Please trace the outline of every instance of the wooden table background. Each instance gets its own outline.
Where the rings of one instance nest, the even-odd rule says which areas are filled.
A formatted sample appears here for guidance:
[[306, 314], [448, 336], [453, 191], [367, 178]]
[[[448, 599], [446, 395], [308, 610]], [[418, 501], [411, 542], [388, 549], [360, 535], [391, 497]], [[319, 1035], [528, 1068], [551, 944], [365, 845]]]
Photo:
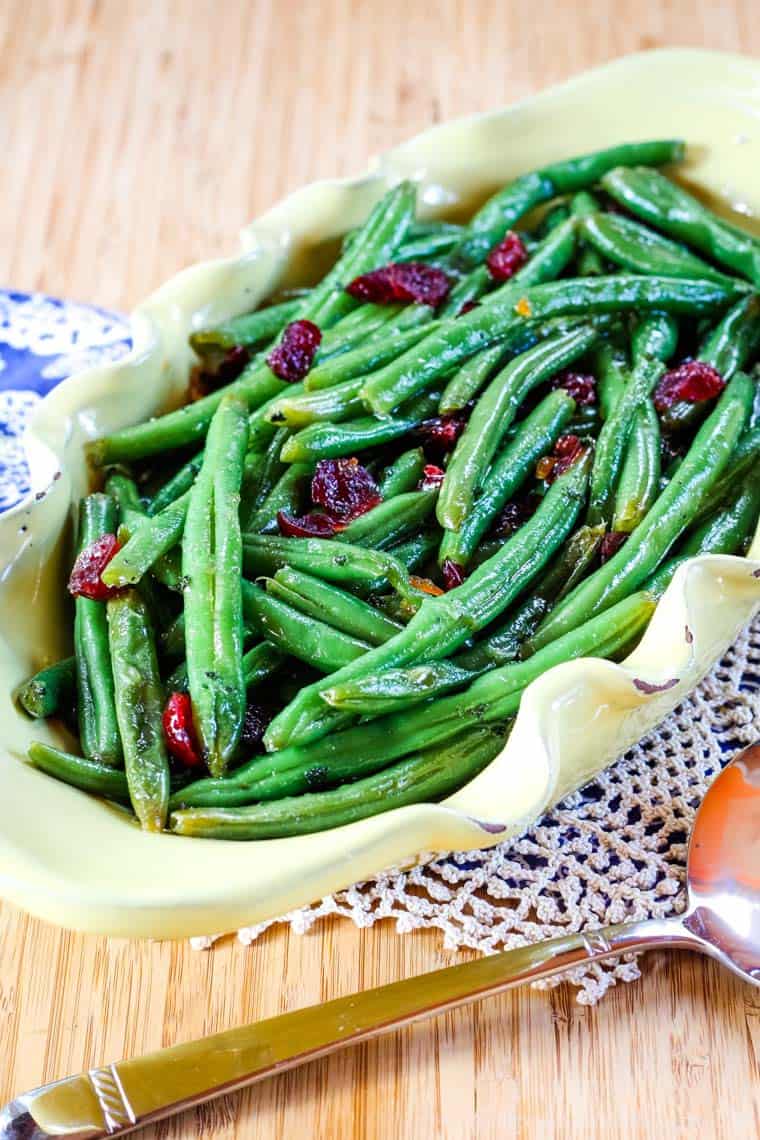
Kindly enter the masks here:
[[[698, 45], [757, 53], [760, 46], [757, 0], [463, 0], [248, 0], [129, 3], [115, 0], [1, 0], [0, 5], [0, 270], [7, 283], [126, 309], [183, 265], [234, 249], [238, 227], [284, 193], [315, 177], [359, 171], [369, 156], [438, 120], [504, 104], [622, 53], [668, 45]], [[625, 1138], [746, 1140], [759, 1134], [758, 1064], [760, 1001], [757, 994], [697, 959], [651, 957], [642, 983], [617, 988], [596, 1010], [578, 1006], [568, 986], [548, 994], [514, 993], [359, 1047], [163, 1125], [146, 1136], [236, 1138], [337, 1137], [482, 1138]], [[345, 921], [321, 924], [305, 938], [275, 928], [248, 950], [229, 940], [208, 955], [181, 944], [141, 944], [59, 932], [4, 905], [0, 919], [0, 1097], [80, 1069], [441, 966], [453, 960], [432, 931], [401, 937], [388, 925], [361, 932]]]

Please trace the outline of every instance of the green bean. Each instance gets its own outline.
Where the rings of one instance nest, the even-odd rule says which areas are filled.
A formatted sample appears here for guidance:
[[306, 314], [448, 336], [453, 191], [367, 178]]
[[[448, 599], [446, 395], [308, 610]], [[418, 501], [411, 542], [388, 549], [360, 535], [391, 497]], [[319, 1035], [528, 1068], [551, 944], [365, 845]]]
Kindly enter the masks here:
[[268, 342], [280, 332], [290, 322], [296, 318], [302, 305], [302, 299], [298, 298], [230, 318], [215, 325], [192, 333], [189, 339], [192, 348], [202, 357], [219, 354], [234, 347], [241, 346], [249, 348]]
[[274, 403], [266, 415], [270, 423], [286, 426], [289, 430], [297, 430], [315, 422], [328, 421], [333, 423], [352, 418], [364, 412], [364, 406], [359, 394], [364, 380], [360, 376], [319, 392], [309, 392], [291, 397], [287, 393]]
[[724, 281], [726, 276], [692, 253], [685, 247], [664, 237], [651, 229], [624, 216], [597, 212], [585, 217], [582, 224], [582, 234], [594, 250], [627, 272], [685, 278]]
[[560, 162], [533, 173], [521, 175], [487, 201], [472, 219], [466, 229], [464, 238], [454, 255], [460, 265], [471, 267], [484, 259], [492, 247], [519, 218], [534, 207], [560, 194], [573, 193], [590, 187], [607, 172], [617, 166], [633, 164], [644, 165], [658, 165], [680, 161], [684, 153], [684, 144], [679, 140], [659, 140], [618, 146]]
[[354, 680], [344, 682], [325, 691], [323, 699], [332, 707], [342, 711], [373, 717], [383, 716], [447, 694], [472, 683], [480, 674], [478, 670], [463, 668], [455, 659], [432, 661], [417, 665], [382, 670]]
[[647, 582], [647, 589], [655, 596], [659, 598], [669, 584], [678, 567], [691, 558], [705, 554], [732, 554], [740, 550], [746, 539], [752, 535], [757, 524], [760, 510], [760, 481], [747, 479], [735, 488], [727, 503], [725, 503], [689, 534], [679, 552], [661, 566]]
[[107, 601], [109, 638], [115, 685], [116, 710], [123, 747], [127, 782], [131, 802], [137, 818], [145, 829], [159, 831], [165, 826], [170, 788], [169, 765], [164, 743], [162, 726], [163, 690], [159, 676], [153, 634], [146, 605], [136, 590], [127, 588]]
[[[216, 700], [215, 735], [211, 740], [201, 732], [202, 739], [208, 743], [207, 762], [212, 775], [221, 775], [233, 756], [241, 735], [246, 708], [246, 687], [243, 669], [243, 621], [241, 584], [243, 552], [239, 515], [240, 493], [248, 435], [248, 426], [245, 405], [233, 398], [223, 402], [217, 414], [218, 424], [211, 425], [215, 434], [218, 430], [220, 446], [217, 451], [215, 440], [209, 439], [214, 452], [213, 491], [214, 510], [213, 517], [214, 565], [213, 598], [214, 687]], [[186, 587], [185, 600], [192, 589]]]
[[233, 383], [177, 410], [94, 441], [86, 447], [88, 456], [95, 465], [101, 466], [118, 462], [130, 462], [152, 455], [203, 441], [212, 418], [225, 394], [230, 393], [243, 399], [251, 411], [283, 392], [285, 385], [269, 369], [267, 365], [254, 359]]
[[262, 839], [306, 834], [341, 826], [410, 804], [432, 802], [445, 798], [477, 775], [503, 748], [503, 735], [489, 729], [477, 728], [456, 738], [442, 749], [435, 748], [422, 751], [381, 772], [332, 791], [319, 792], [251, 807], [198, 809], [174, 812], [170, 826], [176, 834], [228, 839]]
[[731, 463], [710, 488], [698, 504], [696, 521], [700, 522], [719, 508], [730, 496], [738, 483], [760, 463], [760, 425], [746, 428], [731, 456]]
[[281, 457], [282, 449], [289, 437], [289, 430], [283, 427], [274, 430], [265, 454], [259, 478], [256, 502], [257, 507], [263, 503], [276, 485], [286, 469], [286, 466]]
[[[556, 664], [590, 655], [604, 657], [613, 656], [645, 627], [654, 609], [654, 599], [646, 593], [637, 593], [547, 647], [528, 660], [490, 670], [463, 692], [354, 726], [312, 742], [289, 747], [277, 753], [254, 757], [224, 781], [199, 781], [174, 796], [173, 804], [220, 806], [275, 800], [366, 775], [418, 749], [439, 746], [467, 729], [500, 723], [515, 715], [526, 686]], [[326, 681], [326, 688], [333, 689], [337, 682], [337, 674]]]
[[666, 233], [694, 247], [733, 272], [742, 275], [760, 287], [760, 247], [750, 236], [725, 223], [682, 188], [655, 171], [647, 169], [626, 168], [609, 171], [601, 180], [606, 191], [633, 214]]
[[246, 521], [245, 531], [269, 533], [277, 533], [277, 516], [280, 511], [297, 516], [313, 471], [312, 465], [295, 463], [285, 468], [283, 474], [260, 506]]
[[504, 664], [520, 656], [522, 646], [534, 633], [547, 613], [584, 578], [597, 556], [604, 533], [604, 528], [584, 526], [573, 534], [533, 589], [523, 601], [471, 648], [459, 654], [454, 660], [459, 666], [477, 673], [486, 668]]
[[252, 575], [271, 574], [277, 569], [287, 566], [329, 581], [365, 584], [375, 583], [379, 579], [390, 582], [394, 588], [405, 594], [410, 590], [408, 575], [404, 564], [392, 554], [332, 540], [316, 538], [310, 539], [247, 535], [244, 541], [244, 565], [246, 572]]
[[311, 575], [285, 567], [277, 571], [273, 579], [266, 580], [266, 589], [309, 616], [320, 619], [336, 629], [371, 645], [382, 644], [400, 630], [401, 626], [364, 601]]
[[361, 657], [369, 648], [368, 643], [348, 635], [322, 621], [312, 618], [285, 601], [254, 587], [246, 598], [246, 613], [255, 618], [259, 632], [270, 642], [282, 651], [298, 658], [321, 672], [330, 673]]
[[242, 670], [242, 605], [240, 580], [242, 552], [238, 514], [240, 488], [247, 436], [245, 406], [232, 395], [224, 399], [211, 426], [203, 464], [190, 495], [183, 540], [182, 567], [184, 580], [185, 646], [195, 729], [212, 774], [220, 775], [237, 746], [245, 710], [245, 688]]
[[396, 416], [377, 417], [373, 416], [359, 417], [346, 424], [317, 423], [305, 428], [288, 438], [282, 449], [281, 456], [284, 462], [316, 462], [320, 459], [354, 455], [369, 448], [383, 445], [411, 432], [425, 419], [436, 412], [439, 394], [432, 393], [410, 403]]
[[730, 284], [652, 277], [612, 276], [599, 278], [556, 281], [530, 288], [518, 300], [513, 289], [514, 279], [495, 292], [489, 302], [454, 320], [445, 320], [416, 347], [372, 374], [363, 388], [364, 398], [377, 414], [386, 414], [406, 400], [430, 387], [442, 373], [450, 370], [473, 353], [494, 343], [528, 320], [545, 320], [556, 316], [580, 314], [584, 316], [637, 309], [689, 314], [708, 313], [725, 306], [745, 291], [741, 283]]
[[465, 517], [458, 531], [445, 530], [439, 552], [439, 564], [448, 559], [462, 567], [467, 566], [481, 541], [505, 504], [518, 489], [532, 471], [538, 459], [549, 451], [570, 420], [575, 409], [575, 402], [562, 388], [550, 393], [519, 425], [519, 429], [513, 438], [496, 457], [483, 481], [482, 490]]
[[142, 515], [146, 513], [145, 506], [141, 498], [136, 484], [134, 480], [121, 472], [115, 471], [109, 474], [105, 486], [105, 491], [116, 503], [121, 518], [129, 511]]
[[646, 517], [620, 550], [598, 570], [578, 586], [543, 622], [531, 644], [533, 651], [540, 648], [592, 616], [606, 609], [627, 593], [637, 589], [653, 572], [695, 516], [700, 500], [719, 477], [729, 460], [747, 418], [752, 397], [751, 383], [746, 375], [738, 373], [726, 388], [714, 410], [699, 430], [686, 457], [668, 486], [660, 495]]
[[103, 572], [102, 579], [109, 587], [121, 587], [138, 583], [157, 560], [175, 547], [183, 535], [191, 492], [186, 492], [181, 497], [154, 516], [145, 518], [130, 535], [127, 541], [110, 561]]
[[598, 251], [587, 241], [586, 220], [590, 217], [595, 215], [599, 209], [598, 199], [589, 191], [581, 190], [574, 195], [570, 204], [570, 212], [573, 217], [581, 220], [580, 235], [581, 239], [579, 253], [577, 259], [577, 270], [578, 276], [601, 276], [605, 271], [604, 262]]
[[646, 398], [636, 412], [621, 469], [616, 492], [611, 527], [614, 532], [630, 533], [639, 525], [651, 508], [658, 494], [661, 471], [661, 441], [659, 421], [651, 400]]
[[245, 457], [240, 494], [240, 515], [241, 529], [246, 530], [252, 529], [252, 521], [259, 508], [264, 479], [267, 474], [268, 458], [265, 452], [249, 450]]
[[498, 344], [477, 354], [464, 363], [454, 374], [444, 389], [439, 405], [439, 412], [443, 415], [452, 413], [462, 409], [479, 393], [496, 368], [503, 360], [505, 353], [503, 346]]
[[[75, 601], [74, 641], [77, 677], [77, 698], [80, 738], [86, 758], [117, 768], [123, 758], [115, 705], [113, 672], [109, 650], [105, 603], [78, 596]], [[108, 495], [94, 494], [83, 499], [80, 505], [80, 551], [89, 546], [103, 535], [114, 532], [116, 521], [115, 503]]]
[[[754, 294], [741, 300], [733, 306], [707, 337], [698, 354], [698, 359], [714, 367], [726, 382], [760, 352], [760, 297]], [[693, 426], [701, 419], [706, 406], [704, 402], [692, 403], [680, 399], [661, 413], [662, 424], [668, 431], [676, 431]]]
[[[428, 317], [427, 322], [396, 332], [392, 328], [381, 338], [371, 338], [350, 351], [313, 368], [304, 382], [306, 393], [334, 391], [336, 387], [347, 383], [396, 358], [419, 342], [436, 323]], [[275, 418], [281, 407], [286, 414], [295, 399], [289, 400], [287, 391], [275, 404], [270, 415], [271, 422], [281, 422]], [[296, 409], [302, 404], [309, 408], [309, 397], [297, 397]], [[287, 422], [291, 422], [292, 414], [286, 417]], [[295, 418], [294, 423], [300, 422]]]
[[653, 314], [639, 322], [633, 337], [633, 367], [630, 378], [601, 429], [597, 438], [591, 481], [588, 521], [590, 525], [609, 524], [613, 515], [617, 482], [635, 416], [665, 371], [665, 363], [676, 349], [678, 338], [678, 326], [672, 318], [661, 314]]
[[147, 513], [151, 516], [157, 515], [189, 491], [202, 464], [204, 454], [200, 452], [178, 469], [176, 473], [157, 490], [147, 505]]
[[21, 684], [14, 690], [13, 699], [30, 716], [36, 719], [48, 718], [74, 708], [76, 693], [76, 663], [73, 655], [42, 669]]
[[552, 338], [512, 360], [491, 382], [478, 401], [448, 463], [437, 506], [437, 517], [441, 526], [453, 531], [458, 531], [470, 513], [475, 494], [482, 484], [487, 468], [528, 393], [591, 348], [598, 336], [596, 328], [582, 326], [572, 331]]
[[386, 468], [380, 481], [380, 491], [382, 498], [386, 500], [405, 492], [414, 490], [422, 477], [425, 460], [424, 454], [421, 448], [415, 448], [401, 454], [396, 460]]
[[447, 254], [451, 253], [460, 240], [460, 230], [451, 232], [444, 231], [436, 233], [422, 234], [409, 237], [401, 246], [395, 258], [395, 262], [430, 261], [443, 258], [444, 262]]
[[384, 501], [351, 522], [336, 537], [337, 541], [370, 546], [377, 549], [387, 549], [424, 523], [433, 512], [438, 493], [436, 488], [403, 493]]
[[[337, 682], [379, 669], [446, 657], [465, 642], [470, 635], [491, 622], [535, 576], [572, 528], [585, 492], [589, 465], [585, 459], [574, 465], [552, 485], [533, 517], [505, 543], [497, 554], [475, 570], [461, 586], [438, 597], [427, 597], [406, 628], [383, 645], [373, 649], [361, 659], [335, 674]], [[272, 721], [265, 735], [265, 745], [269, 751], [292, 743], [316, 738], [332, 728], [336, 720], [321, 700], [322, 682], [316, 682], [304, 688]]]
[[130, 804], [127, 777], [123, 771], [115, 770], [107, 765], [70, 754], [38, 741], [33, 741], [30, 746], [28, 752], [29, 759], [34, 766], [44, 773], [81, 790], [105, 797], [123, 804]]
[[593, 355], [594, 363], [594, 371], [597, 377], [599, 407], [603, 421], [608, 419], [627, 383], [629, 371], [628, 353], [617, 338], [612, 339], [599, 345]]

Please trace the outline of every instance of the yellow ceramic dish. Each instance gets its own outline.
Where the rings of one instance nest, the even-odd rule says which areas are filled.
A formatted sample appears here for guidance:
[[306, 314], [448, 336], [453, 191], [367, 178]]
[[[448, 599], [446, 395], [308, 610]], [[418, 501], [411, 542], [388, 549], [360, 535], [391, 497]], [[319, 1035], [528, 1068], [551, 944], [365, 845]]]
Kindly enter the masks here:
[[[32, 671], [65, 653], [64, 565], [71, 505], [86, 489], [83, 441], [147, 418], [179, 395], [187, 381], [189, 331], [248, 309], [329, 249], [329, 243], [362, 219], [387, 186], [406, 176], [419, 181], [424, 213], [438, 217], [469, 208], [518, 173], [567, 156], [627, 140], [683, 135], [690, 143], [685, 179], [746, 215], [760, 216], [760, 66], [742, 57], [687, 51], [632, 56], [506, 110], [438, 126], [380, 158], [363, 178], [314, 184], [292, 195], [242, 232], [243, 254], [190, 268], [176, 276], [139, 307], [133, 317], [134, 349], [125, 360], [89, 371], [62, 384], [42, 403], [27, 444], [41, 497], [0, 518], [0, 781], [0, 893], [25, 909], [66, 926], [130, 936], [174, 937], [228, 929], [276, 915], [385, 868], [413, 861], [422, 853], [489, 845], [521, 831], [549, 806], [598, 772], [664, 716], [700, 679], [760, 604], [760, 534], [747, 559], [703, 556], [679, 571], [634, 654], [621, 666], [592, 658], [565, 664], [546, 673], [526, 691], [516, 725], [503, 751], [479, 776], [443, 804], [406, 807], [326, 833], [246, 844], [144, 834], [120, 812], [27, 766], [23, 760], [29, 740], [47, 733], [12, 707], [11, 689]], [[649, 695], [633, 684], [635, 677], [649, 682]], [[49, 741], [63, 743], [47, 728]]]

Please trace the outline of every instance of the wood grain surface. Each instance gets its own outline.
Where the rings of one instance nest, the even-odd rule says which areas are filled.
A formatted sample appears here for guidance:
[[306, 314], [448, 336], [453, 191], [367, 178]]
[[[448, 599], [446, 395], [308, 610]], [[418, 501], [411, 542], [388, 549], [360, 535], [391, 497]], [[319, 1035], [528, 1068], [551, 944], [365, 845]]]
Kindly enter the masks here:
[[[181, 266], [234, 249], [237, 228], [284, 193], [316, 177], [359, 171], [369, 155], [447, 117], [504, 104], [622, 53], [666, 45], [698, 45], [757, 53], [760, 47], [757, 0], [429, 0], [143, 0], [1, 0], [0, 5], [0, 271], [4, 282], [126, 309]], [[145, 1136], [272, 1140], [279, 1137], [543, 1140], [682, 1140], [745, 1140], [760, 1135], [760, 997], [696, 958], [651, 957], [639, 984], [618, 987], [596, 1010], [578, 1006], [570, 989], [509, 994], [352, 1050], [150, 1130]], [[453, 960], [431, 931], [401, 937], [388, 925], [361, 932], [345, 921], [319, 925], [305, 938], [275, 928], [248, 950], [230, 940], [205, 955], [180, 944], [150, 944], [85, 937], [52, 929], [4, 905], [0, 919], [0, 1097], [90, 1066], [437, 967]]]

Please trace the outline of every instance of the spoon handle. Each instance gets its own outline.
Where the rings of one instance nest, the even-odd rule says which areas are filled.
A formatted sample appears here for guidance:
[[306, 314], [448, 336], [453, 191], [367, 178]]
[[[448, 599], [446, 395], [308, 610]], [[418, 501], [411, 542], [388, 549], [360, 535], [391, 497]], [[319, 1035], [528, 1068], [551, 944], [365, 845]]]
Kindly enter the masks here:
[[65, 1135], [68, 1140], [89, 1140], [122, 1135], [145, 1124], [349, 1045], [504, 990], [612, 956], [656, 947], [701, 948], [701, 941], [676, 918], [618, 925], [517, 948], [292, 1012], [138, 1058], [105, 1066], [23, 1094], [0, 1112], [0, 1140], [16, 1137], [33, 1140]]

